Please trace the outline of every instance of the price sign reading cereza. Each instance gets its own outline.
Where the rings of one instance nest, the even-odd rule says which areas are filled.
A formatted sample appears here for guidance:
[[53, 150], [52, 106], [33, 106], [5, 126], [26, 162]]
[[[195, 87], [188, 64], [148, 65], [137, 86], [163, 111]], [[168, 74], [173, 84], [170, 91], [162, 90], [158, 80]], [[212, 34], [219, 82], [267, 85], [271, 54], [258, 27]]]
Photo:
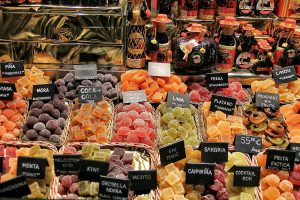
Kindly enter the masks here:
[[294, 151], [296, 152], [295, 159], [295, 163], [300, 163], [300, 144], [298, 143], [289, 143], [289, 150]]
[[156, 189], [157, 187], [157, 171], [155, 170], [143, 170], [139, 171], [128, 171], [128, 178], [130, 182], [130, 188], [134, 191], [144, 191], [145, 193], [149, 193], [152, 189]]
[[201, 152], [201, 159], [203, 162], [212, 163], [216, 162], [218, 163], [227, 162], [228, 160], [228, 143], [219, 143], [207, 142], [203, 142], [200, 144]]
[[161, 148], [159, 150], [160, 155], [161, 165], [164, 166], [169, 164], [183, 159], [186, 158], [185, 148], [184, 145], [184, 141], [182, 140], [180, 141], [179, 141]]
[[216, 95], [212, 95], [210, 110], [210, 111], [214, 112], [219, 110], [229, 115], [232, 115], [234, 112], [235, 107], [236, 103], [236, 99], [232, 98], [225, 97]]
[[122, 179], [112, 178], [101, 176], [100, 180], [100, 184], [99, 191], [101, 200], [102, 199], [125, 199], [121, 197], [124, 197], [128, 198], [129, 187], [129, 183], [128, 179]]
[[7, 181], [0, 183], [0, 197], [10, 197], [8, 198], [14, 197], [16, 198], [23, 197], [23, 196], [31, 194], [31, 192], [27, 182], [25, 176], [18, 176], [16, 177], [11, 179]]
[[257, 187], [259, 186], [260, 176], [260, 167], [258, 166], [233, 166], [229, 171], [234, 173], [233, 186], [246, 187]]
[[4, 78], [15, 77], [24, 76], [24, 65], [23, 61], [15, 61], [11, 62], [6, 62], [0, 63], [1, 67], [1, 77]]
[[172, 92], [168, 92], [167, 99], [167, 105], [170, 107], [183, 107], [188, 108], [190, 105], [190, 99], [188, 95], [184, 94], [176, 93]]
[[187, 163], [185, 168], [186, 174], [186, 183], [189, 184], [199, 184], [212, 185], [214, 182], [214, 172], [215, 164], [201, 163]]
[[266, 169], [279, 170], [292, 171], [294, 166], [295, 160], [295, 156], [296, 152], [293, 151], [283, 150], [268, 149], [267, 152], [267, 156]]
[[39, 100], [43, 101], [47, 100], [51, 100], [53, 96], [54, 92], [54, 85], [52, 84], [44, 84], [40, 85], [33, 85], [32, 101], [33, 100]]
[[80, 170], [79, 175], [79, 179], [81, 180], [98, 181], [100, 177], [101, 176], [105, 176], [108, 174], [109, 164], [108, 162], [99, 161], [93, 160], [82, 159], [81, 162]]
[[90, 64], [86, 65], [74, 65], [74, 71], [75, 75], [74, 76], [75, 80], [93, 79], [97, 79], [97, 65], [93, 64]]
[[268, 93], [260, 92], [256, 92], [255, 95], [255, 103], [257, 107], [260, 107], [265, 108], [265, 107], [274, 109], [275, 111], [279, 106], [279, 95], [277, 94]]
[[145, 91], [146, 90], [134, 90], [136, 91], [132, 91], [122, 92], [123, 99], [123, 103], [127, 103], [140, 102], [145, 102], [147, 101], [147, 97]]
[[102, 100], [102, 92], [101, 87], [91, 86], [80, 86], [79, 88], [78, 86], [78, 91], [79, 103], [96, 103]]
[[17, 168], [17, 174], [18, 176], [23, 175], [27, 178], [42, 179], [44, 179], [45, 175], [45, 169], [48, 164], [48, 163], [47, 159], [43, 158], [27, 157], [18, 157]]
[[76, 175], [79, 173], [80, 167], [81, 156], [79, 155], [54, 155], [54, 159], [55, 173], [57, 176], [62, 175]]
[[289, 82], [297, 80], [297, 75], [294, 66], [287, 66], [289, 67], [280, 68], [282, 69], [273, 70], [272, 73], [273, 76], [276, 84], [288, 83]]
[[260, 151], [261, 153], [262, 145], [262, 138], [258, 136], [253, 136], [241, 134], [236, 134], [235, 141], [235, 150], [239, 152], [242, 152], [252, 154], [258, 154]]
[[206, 81], [206, 84], [208, 88], [227, 88], [229, 84], [228, 83], [228, 73], [207, 73], [205, 77]]
[[9, 83], [0, 83], [0, 100], [13, 100], [13, 93], [17, 91], [16, 90], [15, 84]]

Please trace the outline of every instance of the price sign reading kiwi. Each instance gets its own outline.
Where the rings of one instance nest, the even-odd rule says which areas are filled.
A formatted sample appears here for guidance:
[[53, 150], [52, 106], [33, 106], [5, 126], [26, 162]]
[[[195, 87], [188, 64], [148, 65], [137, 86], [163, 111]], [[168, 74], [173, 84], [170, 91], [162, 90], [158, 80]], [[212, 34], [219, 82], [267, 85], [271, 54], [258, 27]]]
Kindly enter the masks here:
[[79, 179], [81, 180], [98, 181], [100, 177], [101, 176], [105, 176], [108, 174], [109, 164], [108, 162], [105, 162], [93, 160], [82, 159], [81, 162], [79, 175]]
[[294, 66], [289, 66], [277, 70], [273, 70], [272, 73], [273, 76], [276, 84], [288, 83], [289, 82], [297, 80], [297, 75]]
[[256, 92], [255, 95], [255, 103], [257, 107], [266, 108], [270, 108], [275, 110], [278, 109], [279, 105], [279, 96], [278, 94], [268, 93], [260, 92]]
[[211, 102], [210, 111], [214, 112], [219, 110], [229, 115], [232, 115], [234, 112], [235, 107], [236, 103], [236, 99], [232, 98], [225, 97], [216, 95], [212, 95]]
[[101, 87], [91, 86], [80, 86], [79, 85], [78, 90], [79, 103], [96, 103], [102, 100], [102, 91]]
[[0, 100], [13, 100], [13, 93], [17, 91], [16, 90], [15, 84], [7, 83], [0, 83]]
[[33, 87], [32, 100], [36, 100], [47, 101], [52, 99], [54, 92], [54, 85], [52, 84], [43, 84], [39, 85], [33, 85]]
[[205, 77], [207, 86], [209, 88], [227, 88], [229, 84], [228, 83], [228, 73], [207, 73]]
[[92, 79], [97, 79], [97, 65], [93, 64], [89, 64], [87, 65], [74, 65], [74, 71], [75, 75], [74, 76], [75, 80], [79, 80]]
[[183, 159], [186, 158], [185, 148], [184, 145], [184, 141], [182, 140], [180, 141], [179, 141], [161, 148], [159, 150], [160, 155], [161, 165], [164, 166], [169, 164]]
[[45, 177], [45, 169], [48, 164], [48, 163], [47, 159], [43, 158], [28, 157], [24, 157], [20, 156], [19, 158], [18, 156], [17, 169], [17, 174], [18, 176], [23, 175], [27, 178], [42, 179], [46, 178]]
[[234, 173], [233, 186], [246, 187], [257, 187], [259, 186], [260, 176], [260, 167], [258, 166], [233, 166], [229, 171]]
[[241, 134], [237, 134], [235, 138], [235, 151], [240, 152], [242, 152], [252, 154], [258, 154], [260, 151], [261, 153], [262, 145], [262, 138], [258, 136], [253, 136]]
[[23, 61], [13, 61], [11, 62], [4, 62], [0, 63], [1, 67], [1, 74], [2, 78], [17, 77], [26, 75], [24, 73], [24, 65]]
[[190, 99], [188, 95], [184, 94], [176, 93], [172, 92], [168, 92], [167, 99], [167, 105], [170, 107], [181, 107], [188, 108], [190, 105]]
[[281, 150], [269, 149], [267, 151], [267, 156], [266, 169], [279, 170], [292, 171], [294, 167], [296, 151]]
[[11, 198], [14, 197], [16, 198], [23, 197], [23, 196], [31, 194], [31, 192], [28, 184], [26, 180], [25, 176], [18, 176], [16, 177], [11, 179], [7, 181], [0, 183], [0, 197], [7, 197]]

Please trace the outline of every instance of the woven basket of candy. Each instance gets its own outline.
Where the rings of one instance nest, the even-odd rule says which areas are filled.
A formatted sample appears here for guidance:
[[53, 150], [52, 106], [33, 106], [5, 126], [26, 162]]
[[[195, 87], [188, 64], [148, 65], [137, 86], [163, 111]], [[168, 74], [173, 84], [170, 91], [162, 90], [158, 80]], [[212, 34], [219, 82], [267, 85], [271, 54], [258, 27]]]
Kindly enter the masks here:
[[22, 97], [23, 96], [18, 93], [14, 93], [13, 98], [13, 100], [1, 100], [0, 103], [0, 112], [2, 113], [0, 116], [0, 140], [6, 142], [15, 141], [19, 140], [21, 134], [21, 130], [28, 114], [29, 102], [27, 99], [23, 99]]
[[[192, 184], [186, 184], [188, 176], [186, 170], [188, 165], [197, 163], [201, 163], [201, 151], [192, 147], [193, 146], [185, 145], [186, 154], [186, 158], [182, 160], [163, 166], [159, 166], [157, 173], [158, 182], [159, 186], [158, 199], [171, 199], [176, 197], [183, 199], [201, 199], [205, 200], [214, 199], [227, 199], [231, 198], [244, 199], [250, 199], [261, 200], [260, 188], [254, 187], [233, 187], [233, 172], [229, 172], [234, 165], [245, 166], [251, 166], [252, 164], [250, 157], [246, 154], [238, 152], [229, 152], [228, 155], [228, 162], [220, 164], [215, 164], [212, 170], [214, 171], [213, 182], [211, 185], [202, 183]], [[199, 182], [199, 177], [193, 180], [197, 179]], [[211, 175], [212, 173], [206, 173]]]
[[101, 88], [103, 97], [107, 99], [109, 101], [114, 101], [119, 99], [120, 87], [118, 87], [118, 81], [117, 77], [113, 76], [114, 75], [108, 73], [102, 74], [103, 73], [98, 73], [96, 78], [92, 79], [76, 80], [75, 77], [74, 73], [70, 72], [69, 72], [59, 79], [57, 79], [54, 83], [58, 91], [66, 98], [70, 100], [74, 100], [79, 97], [78, 96], [78, 92], [77, 88], [81, 86], [92, 86], [99, 87]]
[[[277, 161], [274, 158], [274, 164], [272, 166], [277, 168], [281, 165], [286, 170], [280, 170], [266, 169], [267, 156], [266, 151], [268, 150], [265, 150], [252, 157], [252, 162], [256, 165], [260, 166], [261, 168], [260, 184], [262, 193], [261, 199], [278, 199], [282, 197], [286, 199], [299, 199], [300, 191], [299, 192], [300, 184], [300, 180], [299, 176], [300, 170], [300, 166], [299, 162], [295, 163], [291, 170], [291, 165], [286, 164], [288, 162]], [[279, 150], [272, 148], [268, 148], [274, 150]]]
[[157, 122], [155, 118], [155, 110], [153, 106], [147, 102], [139, 103], [133, 102], [135, 103], [125, 104], [121, 103], [115, 106], [115, 110], [114, 127], [113, 129], [112, 142], [119, 142], [130, 143], [145, 144], [151, 147], [157, 147], [157, 126], [158, 128]]
[[71, 113], [70, 118], [70, 124], [68, 136], [67, 143], [80, 142], [105, 143], [107, 143], [111, 138], [113, 123], [114, 111], [114, 107], [113, 103], [109, 101], [105, 97], [105, 99], [101, 101], [94, 104], [90, 103], [79, 103], [77, 98], [74, 102]]
[[156, 114], [157, 121], [158, 127], [158, 146], [168, 145], [180, 140], [184, 140], [185, 145], [191, 145], [194, 147], [198, 147], [203, 140], [200, 130], [199, 120], [199, 116], [197, 110], [195, 106], [191, 104], [189, 108], [173, 107], [175, 108], [169, 107], [166, 103], [162, 103], [157, 107]]
[[210, 102], [206, 102], [198, 106], [200, 128], [202, 137], [203, 137], [203, 141], [214, 142], [225, 142], [229, 143], [229, 146], [232, 146], [234, 139], [236, 134], [247, 134], [246, 128], [243, 124], [243, 119], [241, 116], [239, 106], [237, 106], [235, 110], [233, 115], [228, 115], [220, 111], [212, 112], [210, 110]]
[[56, 146], [61, 146], [65, 144], [67, 140], [68, 135], [68, 131], [70, 120], [70, 113], [72, 109], [72, 102], [61, 97], [61, 95], [54, 95], [53, 100], [46, 103], [42, 101], [37, 100], [30, 102], [30, 106], [27, 117], [21, 132], [21, 141], [26, 142], [37, 142], [41, 141], [44, 142], [48, 142]]
[[53, 155], [59, 154], [55, 146], [49, 143], [45, 142], [19, 142], [13, 141], [15, 142], [0, 142], [0, 156], [3, 157], [3, 171], [1, 177], [1, 183], [7, 181], [16, 177], [17, 175], [17, 171], [18, 157], [26, 157], [43, 158], [47, 159], [49, 165], [45, 169], [45, 174], [44, 178], [35, 179], [27, 177], [24, 173], [31, 192], [30, 194], [25, 197], [29, 199], [32, 198], [45, 199], [53, 197], [51, 189], [52, 186], [57, 184], [54, 173], [54, 168]]
[[[148, 170], [157, 168], [157, 153], [153, 149], [146, 145], [140, 144], [109, 143], [100, 144], [81, 143], [73, 143], [62, 147], [58, 153], [62, 155], [80, 155], [83, 159], [106, 162], [109, 163], [108, 173], [107, 177], [122, 179], [127, 179], [128, 171], [133, 170]], [[76, 175], [64, 175], [56, 178], [59, 184], [53, 186], [52, 190], [54, 194], [53, 198], [60, 198], [75, 199], [79, 197], [93, 197], [97, 198], [99, 195], [99, 182], [80, 180], [80, 176]], [[147, 199], [152, 200], [156, 199], [156, 191], [152, 190], [149, 194], [144, 194], [140, 196], [136, 196], [131, 190], [129, 193], [130, 199]]]
[[260, 136], [262, 139], [262, 147], [267, 148], [271, 147], [285, 149], [289, 145], [289, 141], [288, 134], [289, 134], [288, 129], [279, 108], [275, 109], [258, 107], [254, 104], [244, 104], [241, 108], [242, 115], [244, 119], [243, 122], [246, 127], [247, 127], [247, 131], [249, 135]]

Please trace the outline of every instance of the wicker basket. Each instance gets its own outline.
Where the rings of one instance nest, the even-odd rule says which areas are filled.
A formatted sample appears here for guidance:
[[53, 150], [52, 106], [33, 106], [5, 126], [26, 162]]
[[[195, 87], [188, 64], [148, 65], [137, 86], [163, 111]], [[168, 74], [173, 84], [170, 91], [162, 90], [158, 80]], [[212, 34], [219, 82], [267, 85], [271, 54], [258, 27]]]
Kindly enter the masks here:
[[[18, 142], [20, 141], [14, 142], [1, 142], [0, 140], [0, 145], [4, 145], [6, 148], [7, 146], [19, 148], [23, 147], [28, 148], [29, 148], [36, 145], [39, 146], [44, 149], [48, 149], [52, 151], [54, 156], [58, 154], [58, 152], [57, 148], [53, 145], [47, 142], [38, 141], [36, 142]], [[58, 182], [57, 181], [59, 180], [56, 180], [54, 170], [54, 165], [52, 171], [53, 176], [52, 180], [49, 186], [48, 199], [52, 199], [53, 195], [53, 191], [51, 189], [56, 186], [57, 186]]]
[[[206, 122], [202, 109], [203, 104], [199, 104], [198, 108], [199, 118], [200, 134], [202, 135], [203, 141], [207, 141], [208, 139], [208, 135], [206, 133], [207, 126]], [[233, 115], [241, 117], [242, 116], [241, 107], [242, 106], [237, 106]], [[233, 147], [232, 144], [229, 144], [229, 147]], [[246, 126], [245, 129], [246, 131]]]
[[[108, 125], [107, 126], [107, 132], [105, 134], [107, 135], [108, 139], [109, 142], [111, 140], [113, 124], [114, 114], [114, 104], [112, 102], [108, 101], [109, 100], [105, 98], [104, 100], [108, 102], [109, 104], [109, 109], [111, 113], [112, 117], [112, 119]], [[71, 126], [70, 126], [73, 120], [73, 110], [71, 110], [69, 117], [69, 123], [68, 130], [68, 134], [66, 134], [67, 138], [66, 137], [65, 146], [66, 144], [75, 143], [79, 143], [75, 141], [71, 141]]]
[[[257, 200], [263, 200], [262, 191], [262, 189], [260, 185], [259, 187], [257, 187], [256, 191], [256, 195], [255, 193]], [[253, 155], [252, 158], [251, 162], [252, 164], [250, 165], [254, 166], [258, 166], [257, 159], [256, 155]]]
[[[153, 119], [155, 120], [156, 124], [155, 133], [156, 131], [156, 136], [157, 136], [155, 140], [154, 139], [153, 147], [157, 147], [158, 141], [158, 126], [159, 126], [156, 120], [155, 109], [152, 105], [152, 108], [153, 112], [151, 112], [152, 118]], [[114, 111], [115, 109], [114, 114], [115, 114], [114, 118], [113, 125], [116, 125], [117, 124], [116, 120], [118, 112], [117, 111], [117, 107], [122, 104], [124, 103], [120, 103], [116, 105]], [[113, 128], [115, 127], [113, 126], [112, 130], [112, 134], [113, 136], [116, 132], [117, 131]]]
[[[105, 143], [101, 144], [96, 144], [100, 146], [100, 148], [110, 149], [112, 150], [119, 147], [119, 148], [123, 148], [130, 151], [138, 151], [145, 152], [149, 155], [150, 161], [150, 169], [157, 169], [158, 164], [158, 158], [157, 153], [155, 150], [148, 146], [143, 144], [133, 144], [115, 143]], [[83, 146], [91, 144], [92, 143], [70, 143], [60, 148], [59, 153], [59, 154], [63, 154], [64, 150], [67, 146], [70, 146], [74, 147], [79, 150], [82, 149]], [[51, 188], [51, 193], [54, 196], [50, 196], [54, 199], [57, 198], [58, 191], [59, 177], [55, 177], [55, 181], [56, 185], [53, 184], [54, 187]], [[155, 191], [151, 191], [150, 195], [150, 199], [152, 200], [156, 200], [157, 192]]]
[[[70, 117], [69, 117], [66, 119], [66, 125], [62, 132], [62, 134], [60, 136], [60, 142], [61, 143], [57, 144], [51, 142], [37, 141], [31, 141], [29, 142], [36, 143], [42, 142], [45, 143], [49, 143], [58, 147], [63, 146], [65, 143], [66, 145], [69, 129], [70, 121]], [[72, 109], [72, 102], [66, 99], [66, 103], [67, 107], [68, 115], [69, 116], [70, 116], [70, 113]], [[21, 139], [25, 134], [21, 129], [20, 140], [21, 142]], [[30, 109], [30, 108], [28, 105], [28, 111], [26, 116], [26, 120], [29, 115]], [[25, 122], [26, 124], [26, 121]]]
[[[157, 107], [156, 112], [156, 116], [158, 128], [158, 132], [157, 136], [158, 140], [158, 147], [162, 147], [163, 145], [161, 141], [161, 132], [163, 131], [160, 123], [161, 119], [162, 116], [160, 112]], [[202, 141], [204, 141], [203, 138], [203, 136], [201, 132], [201, 126], [199, 122], [200, 122], [200, 118], [199, 114], [196, 109], [194, 117], [195, 122], [197, 130], [197, 136], [201, 144]], [[196, 147], [192, 147], [194, 148], [198, 148], [198, 146]]]

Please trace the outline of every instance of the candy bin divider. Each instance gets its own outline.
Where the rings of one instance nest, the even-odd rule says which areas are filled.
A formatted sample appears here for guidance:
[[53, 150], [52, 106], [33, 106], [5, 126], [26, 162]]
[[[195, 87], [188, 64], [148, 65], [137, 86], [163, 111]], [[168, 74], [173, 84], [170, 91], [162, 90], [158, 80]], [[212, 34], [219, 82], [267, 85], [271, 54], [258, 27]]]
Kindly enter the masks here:
[[[152, 110], [153, 110], [150, 114], [153, 116], [151, 117], [155, 119], [154, 120], [156, 123], [156, 129], [155, 127], [156, 135], [156, 139], [154, 140], [153, 147], [157, 147], [158, 145], [158, 130], [159, 132], [158, 126], [159, 126], [157, 121], [156, 118], [155, 108], [154, 108], [151, 103]], [[114, 125], [116, 124], [116, 120], [117, 116], [118, 113], [116, 108], [121, 104], [125, 104], [124, 103], [120, 103], [118, 104], [114, 107], [114, 111], [113, 122], [112, 127], [111, 138], [116, 132], [116, 130], [114, 130]], [[130, 143], [133, 144], [135, 143]], [[110, 139], [109, 141], [111, 141]], [[139, 142], [138, 144], [140, 144]]]
[[[36, 145], [41, 147], [42, 148], [48, 149], [52, 151], [53, 153], [53, 155], [55, 155], [59, 154], [56, 146], [48, 142], [39, 141], [33, 142], [23, 142], [19, 141], [7, 142], [0, 141], [0, 145], [4, 145], [5, 147], [10, 146], [17, 147], [15, 148], [24, 147], [29, 148]], [[54, 164], [53, 166], [52, 173], [53, 175], [52, 180], [49, 186], [48, 199], [55, 199], [54, 194], [55, 194], [53, 188], [57, 188], [59, 183], [55, 176], [54, 168]]]
[[[109, 105], [109, 109], [111, 113], [112, 117], [112, 119], [109, 123], [107, 127], [107, 132], [106, 132], [108, 139], [109, 143], [111, 140], [113, 128], [114, 111], [114, 105], [112, 101], [111, 101], [107, 98], [103, 98], [103, 100], [107, 101]], [[69, 121], [68, 132], [65, 143], [63, 144], [66, 145], [80, 143], [85, 143], [83, 142], [74, 142], [70, 141], [71, 135], [71, 130], [70, 126], [73, 119], [73, 107], [72, 105], [69, 115]]]
[[[39, 142], [48, 143], [53, 145], [57, 147], [58, 147], [62, 146], [66, 144], [66, 139], [68, 136], [70, 121], [70, 114], [72, 110], [72, 101], [65, 99], [68, 113], [68, 116], [66, 120], [66, 125], [60, 136], [60, 142], [59, 144], [55, 144], [50, 142], [36, 141], [30, 141], [30, 142], [39, 144]], [[21, 128], [21, 132], [19, 137], [19, 141], [22, 142], [21, 139], [25, 134]], [[26, 120], [29, 115], [30, 107], [28, 102], [28, 109], [25, 121], [24, 123], [26, 123]]]
[[[258, 200], [263, 200], [262, 191], [261, 186], [260, 186], [258, 188], [257, 186], [256, 194], [255, 192], [257, 199]], [[252, 158], [251, 163], [252, 161], [252, 166], [258, 166], [257, 159], [256, 155], [253, 155]]]
[[[157, 147], [161, 147], [164, 146], [161, 142], [161, 134], [162, 130], [160, 122], [162, 117], [160, 112], [157, 106], [156, 112], [155, 110], [157, 122], [158, 127], [157, 125], [158, 132], [157, 137], [158, 142]], [[200, 118], [199, 114], [196, 109], [194, 117], [197, 130], [197, 136], [200, 142], [200, 143], [204, 141], [201, 133], [201, 130], [202, 126], [201, 128], [199, 121], [200, 123]], [[192, 147], [195, 148], [199, 148], [197, 147]]]
[[[81, 150], [83, 146], [91, 144], [96, 144], [100, 146], [100, 149], [107, 148], [112, 150], [117, 147], [122, 148], [133, 151], [138, 151], [142, 149], [148, 153], [150, 157], [150, 169], [156, 170], [158, 166], [159, 158], [158, 152], [151, 147], [147, 145], [143, 144], [123, 143], [114, 143], [114, 142], [98, 144], [99, 143], [81, 142], [75, 142], [71, 143], [68, 143], [60, 148], [60, 149], [58, 153], [59, 155], [63, 155], [64, 150], [67, 146], [71, 146], [76, 148], [76, 149], [80, 148]], [[53, 192], [53, 199], [57, 198], [58, 191], [59, 177], [55, 175], [56, 183], [55, 188], [52, 188]], [[157, 188], [156, 191], [151, 190], [150, 195], [150, 199], [148, 200], [154, 200], [158, 199], [158, 192], [159, 188]]]
[[[208, 140], [208, 135], [206, 133], [207, 126], [206, 122], [202, 109], [203, 103], [200, 103], [198, 107], [199, 122], [200, 130], [201, 130], [200, 135], [202, 135], [203, 140], [204, 142]], [[241, 106], [242, 105], [236, 105], [236, 108], [233, 115], [236, 116], [242, 117]], [[234, 148], [233, 144], [229, 144], [229, 148]], [[245, 129], [247, 128], [244, 125]], [[227, 113], [226, 116], [228, 116]]]

